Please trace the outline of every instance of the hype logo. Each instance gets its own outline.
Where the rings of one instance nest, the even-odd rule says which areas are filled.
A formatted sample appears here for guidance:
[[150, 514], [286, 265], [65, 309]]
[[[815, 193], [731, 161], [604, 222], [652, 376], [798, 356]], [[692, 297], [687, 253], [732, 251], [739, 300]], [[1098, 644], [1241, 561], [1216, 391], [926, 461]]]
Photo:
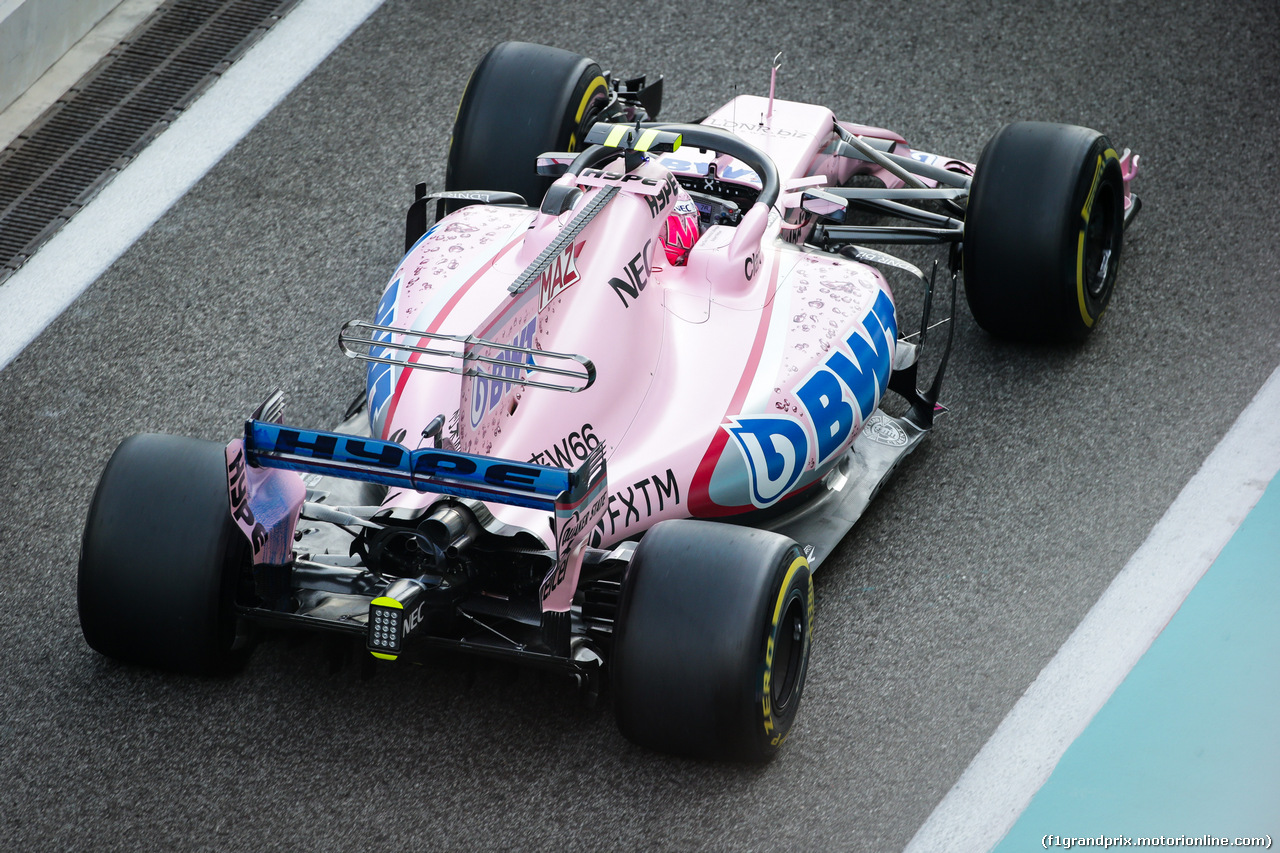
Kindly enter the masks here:
[[732, 417], [733, 425], [728, 427], [749, 469], [751, 501], [755, 507], [764, 508], [773, 504], [791, 489], [799, 478], [807, 462], [809, 453], [808, 437], [802, 425], [794, 419], [784, 416]]

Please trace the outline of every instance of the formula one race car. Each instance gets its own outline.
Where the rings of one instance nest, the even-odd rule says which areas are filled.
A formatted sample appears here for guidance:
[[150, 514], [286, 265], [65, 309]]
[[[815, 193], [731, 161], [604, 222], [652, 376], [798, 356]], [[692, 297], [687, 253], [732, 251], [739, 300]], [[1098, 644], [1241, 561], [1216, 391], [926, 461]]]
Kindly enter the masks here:
[[[637, 743], [677, 754], [756, 761], [772, 757], [790, 733], [803, 690], [815, 616], [812, 576], [896, 466], [933, 428], [953, 325], [929, 338], [932, 380], [916, 376], [933, 309], [938, 262], [929, 274], [868, 244], [938, 244], [948, 269], [940, 289], [954, 310], [960, 268], [975, 320], [994, 336], [1041, 341], [1078, 341], [1095, 328], [1113, 293], [1124, 230], [1140, 207], [1130, 188], [1138, 160], [1085, 127], [1013, 123], [990, 140], [976, 165], [914, 149], [892, 131], [839, 121], [824, 107], [742, 95], [696, 124], [658, 123], [662, 80], [615, 79], [590, 60], [555, 48], [506, 42], [484, 56], [463, 94], [453, 131], [443, 192], [419, 185], [406, 219], [406, 251], [370, 321], [347, 322], [339, 337], [345, 355], [367, 362], [366, 389], [336, 432], [284, 425], [279, 394], [266, 401], [227, 446], [157, 434], [127, 438], [107, 464], [89, 511], [78, 574], [82, 632], [93, 649], [124, 661], [195, 672], [225, 671], [245, 661], [253, 623], [348, 633], [385, 661], [449, 649], [567, 672], [592, 692], [607, 671], [620, 730]], [[904, 335], [886, 272], [920, 287], [919, 329]]]

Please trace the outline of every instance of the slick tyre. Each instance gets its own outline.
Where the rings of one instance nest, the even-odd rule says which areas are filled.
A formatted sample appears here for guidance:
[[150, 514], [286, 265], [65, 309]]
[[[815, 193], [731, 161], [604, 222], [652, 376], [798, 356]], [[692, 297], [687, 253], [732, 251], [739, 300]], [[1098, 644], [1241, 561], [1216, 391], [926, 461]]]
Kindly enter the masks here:
[[609, 99], [608, 86], [599, 65], [590, 59], [556, 48], [520, 42], [507, 42], [496, 45], [483, 57], [473, 73], [461, 99], [450, 142], [446, 173], [446, 190], [501, 190], [519, 193], [530, 205], [538, 206], [552, 179], [536, 175], [536, 158], [545, 151], [577, 151], [588, 128]]
[[1003, 127], [985, 147], [977, 163], [966, 214], [963, 259], [966, 297], [977, 324], [998, 338], [1034, 342], [1070, 342], [1083, 340], [1097, 325], [1113, 294], [1121, 254], [1123, 234], [1123, 182], [1117, 154], [1107, 137], [1084, 127], [1036, 122], [1020, 122]]
[[100, 653], [124, 662], [198, 674], [218, 674], [233, 670], [244, 663], [248, 652], [238, 647], [234, 601], [237, 584], [249, 561], [248, 544], [230, 517], [224, 445], [182, 437], [146, 434], [125, 439], [109, 460], [92, 499], [83, 536], [78, 573], [78, 607], [82, 631], [88, 644]]
[[628, 570], [620, 599], [611, 669], [617, 719], [622, 734], [639, 745], [667, 753], [705, 759], [760, 762], [773, 758], [791, 731], [802, 696], [812, 640], [814, 596], [808, 563], [792, 540], [767, 531], [692, 520], [659, 522], [642, 538]]

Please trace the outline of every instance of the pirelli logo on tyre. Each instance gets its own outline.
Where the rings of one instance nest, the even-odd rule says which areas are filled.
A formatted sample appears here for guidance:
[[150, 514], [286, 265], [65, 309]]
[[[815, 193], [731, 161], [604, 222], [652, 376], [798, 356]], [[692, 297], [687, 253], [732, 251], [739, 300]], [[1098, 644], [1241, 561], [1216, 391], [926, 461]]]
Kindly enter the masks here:
[[[784, 713], [793, 712], [803, 686], [805, 653], [811, 642], [814, 619], [814, 601], [812, 577], [808, 570], [808, 560], [801, 554], [796, 554], [784, 575], [775, 603], [767, 637], [760, 695], [764, 732], [772, 747], [781, 747], [789, 733], [790, 721], [779, 717]], [[807, 599], [802, 613], [795, 613], [792, 608], [798, 595]], [[793, 586], [797, 575], [803, 568], [806, 576], [802, 592]], [[776, 671], [781, 662], [782, 672]]]

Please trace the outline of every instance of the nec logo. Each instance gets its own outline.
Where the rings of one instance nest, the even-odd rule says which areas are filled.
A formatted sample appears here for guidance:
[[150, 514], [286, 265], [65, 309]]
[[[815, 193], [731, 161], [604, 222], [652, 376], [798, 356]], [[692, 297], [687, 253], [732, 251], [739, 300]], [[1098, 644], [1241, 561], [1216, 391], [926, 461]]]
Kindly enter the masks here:
[[644, 290], [649, 282], [651, 271], [650, 261], [651, 257], [652, 240], [648, 240], [642, 249], [627, 264], [624, 270], [626, 280], [614, 277], [609, 280], [609, 284], [622, 301], [624, 307], [631, 307], [627, 298], [627, 294], [634, 300], [638, 299], [639, 294]]
[[407, 637], [415, 629], [421, 624], [423, 618], [424, 602], [419, 602], [414, 611], [410, 614], [406, 614], [403, 626], [403, 636]]
[[804, 380], [793, 392], [807, 416], [807, 424], [785, 414], [734, 418], [724, 427], [734, 439], [748, 468], [751, 504], [761, 508], [770, 506], [794, 488], [808, 464], [811, 447], [815, 448], [815, 467], [822, 465], [847, 445], [858, 428], [873, 413], [886, 388], [892, 365], [893, 348], [897, 333], [894, 307], [886, 292], [881, 291], [866, 318]]

